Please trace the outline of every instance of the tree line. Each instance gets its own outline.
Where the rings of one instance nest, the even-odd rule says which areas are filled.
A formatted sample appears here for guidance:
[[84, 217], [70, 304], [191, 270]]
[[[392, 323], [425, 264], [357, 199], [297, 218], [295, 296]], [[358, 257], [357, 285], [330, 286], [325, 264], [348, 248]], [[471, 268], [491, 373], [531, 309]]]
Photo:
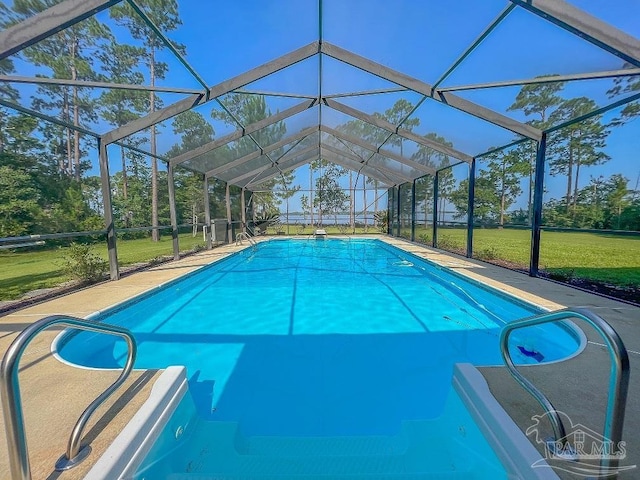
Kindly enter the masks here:
[[[102, 197], [99, 177], [89, 174], [91, 167], [89, 153], [95, 149], [95, 138], [81, 134], [75, 127], [94, 129], [99, 125], [117, 128], [163, 107], [162, 99], [153, 91], [115, 89], [103, 90], [96, 97], [91, 89], [76, 86], [38, 85], [29, 98], [22, 98], [18, 90], [4, 84], [0, 86], [0, 96], [62, 121], [68, 126], [38, 120], [28, 115], [0, 108], [0, 237], [65, 232], [98, 230], [104, 228]], [[153, 86], [167, 75], [168, 67], [159, 54], [165, 46], [128, 4], [124, 2], [108, 10], [112, 27], [127, 30], [135, 45], [118, 42], [110, 27], [93, 16], [26, 48], [15, 57], [0, 61], [0, 74], [12, 74], [15, 70], [14, 61], [25, 61], [46, 71], [49, 77], [63, 80], [98, 81]], [[121, 146], [109, 148], [110, 158], [119, 158], [121, 169], [111, 176], [114, 216], [117, 228], [169, 225], [167, 173], [157, 168], [157, 132], [154, 126], [125, 139], [128, 144], [136, 148], [148, 143], [151, 157]], [[202, 176], [180, 169], [176, 173], [176, 201], [179, 224], [203, 219]], [[168, 158], [180, 154], [215, 138], [213, 127], [198, 112], [188, 112], [172, 120], [173, 133], [181, 139], [167, 153]], [[137, 3], [162, 31], [171, 32], [181, 25], [177, 0], [145, 0]], [[56, 4], [57, 0], [16, 0], [9, 6], [0, 1], [0, 21], [5, 29]], [[211, 179], [212, 216], [226, 216], [225, 184]], [[231, 99], [231, 109], [252, 111], [252, 115], [262, 118], [270, 114], [260, 99], [237, 104]], [[240, 192], [233, 187], [230, 196], [236, 200]], [[240, 217], [239, 206], [233, 205], [233, 216]], [[154, 228], [151, 236], [157, 241], [160, 232]], [[185, 46], [175, 44], [179, 51], [186, 55]], [[241, 152], [247, 145], [241, 142], [235, 153]], [[250, 123], [251, 114], [243, 117]]]
[[[612, 129], [633, 120], [640, 112], [637, 101], [626, 105], [612, 121], [605, 123], [602, 115], [595, 115], [550, 133], [547, 139], [545, 165], [547, 177], [565, 177], [564, 194], [559, 198], [550, 198], [548, 186], [545, 190], [545, 200], [543, 204], [543, 225], [595, 229], [640, 230], [640, 192], [637, 179], [634, 186], [621, 173], [613, 173], [608, 177], [590, 175], [587, 185], [580, 181], [590, 167], [607, 163], [612, 159], [606, 152], [607, 141]], [[499, 226], [510, 224], [531, 225], [536, 157], [536, 144], [532, 141], [525, 141], [514, 147], [494, 152], [478, 160], [475, 184], [474, 220], [478, 225]], [[561, 94], [565, 86], [563, 82], [535, 84], [523, 86], [510, 107], [509, 111], [520, 111], [529, 119], [527, 123], [543, 130], [583, 116], [597, 109], [596, 103], [587, 97], [563, 98]], [[440, 171], [439, 180], [440, 221], [444, 222], [446, 201], [454, 206], [453, 219], [464, 220], [467, 214], [469, 178], [456, 182], [451, 167]], [[431, 180], [418, 180], [417, 191], [427, 192], [424, 198], [418, 197], [425, 222], [431, 207]], [[617, 80], [609, 91], [610, 96], [640, 90], [640, 80]], [[448, 165], [449, 159], [443, 156], [438, 163], [427, 157], [425, 163], [441, 170]], [[401, 190], [401, 205], [409, 205], [410, 189]], [[513, 207], [522, 200], [521, 196], [526, 191], [525, 206]], [[406, 209], [402, 209], [406, 217], [410, 212]]]
[[[121, 126], [163, 107], [162, 99], [152, 91], [111, 89], [94, 96], [91, 89], [73, 86], [38, 85], [29, 98], [21, 98], [19, 90], [2, 83], [0, 96], [61, 120], [70, 127], [50, 123], [7, 109], [0, 109], [0, 237], [103, 229], [101, 179], [91, 174], [90, 154], [96, 141], [71, 127]], [[109, 26], [92, 17], [47, 38], [0, 63], [0, 74], [13, 74], [17, 60], [42, 68], [55, 79], [100, 81], [153, 86], [167, 75], [168, 65], [160, 59], [164, 45], [126, 2], [109, 9]], [[560, 226], [640, 230], [640, 194], [622, 174], [591, 178], [585, 187], [582, 180], [590, 167], [610, 161], [605, 149], [611, 129], [634, 119], [640, 112], [638, 102], [627, 104], [613, 122], [605, 124], [599, 115], [549, 135], [546, 160], [550, 174], [567, 178], [562, 198], [549, 198], [544, 205], [544, 222]], [[109, 152], [111, 159], [118, 158], [121, 169], [111, 177], [115, 223], [118, 228], [169, 225], [167, 173], [157, 168], [157, 130], [155, 126], [125, 139], [131, 146], [149, 145], [150, 158], [125, 147], [111, 146]], [[530, 223], [535, 162], [535, 143], [526, 141], [513, 148], [496, 152], [480, 161], [476, 180], [475, 217], [480, 224]], [[358, 182], [363, 189], [363, 214], [379, 211], [380, 183], [321, 158], [311, 163], [309, 171], [309, 191], [300, 197], [303, 210], [313, 223], [349, 210], [352, 224], [356, 216], [354, 194]], [[563, 82], [523, 86], [509, 109], [523, 112], [530, 124], [543, 129], [596, 109], [595, 101], [585, 97], [562, 98]], [[445, 204], [453, 204], [457, 219], [466, 215], [468, 180], [455, 181], [449, 156], [420, 144], [410, 156], [411, 160], [439, 169], [440, 221], [445, 221]], [[245, 155], [284, 138], [287, 126], [281, 121], [198, 158], [212, 169]], [[165, 156], [174, 157], [213, 140], [217, 134], [204, 114], [191, 110], [172, 119], [171, 128], [179, 140]], [[226, 111], [212, 108], [208, 116], [237, 128], [237, 120], [245, 126], [272, 115], [263, 96], [231, 94], [224, 99]], [[176, 200], [179, 224], [203, 220], [202, 176], [182, 169], [176, 169]], [[253, 211], [266, 214], [277, 213], [300, 189], [291, 170], [266, 181], [252, 197]], [[376, 146], [384, 142], [406, 156], [406, 140], [360, 120], [352, 120], [336, 128]], [[177, 0], [146, 0], [138, 2], [160, 30], [170, 33], [181, 25]], [[14, 0], [9, 7], [0, 1], [0, 20], [5, 28], [55, 5], [58, 0]], [[240, 189], [211, 179], [212, 217], [227, 217], [226, 196], [231, 196], [231, 217], [240, 219]], [[373, 114], [410, 131], [420, 125], [420, 119], [411, 116], [415, 106], [402, 98], [386, 111]], [[417, 209], [426, 222], [432, 207], [433, 182], [427, 177], [416, 182]], [[616, 79], [609, 93], [615, 95], [640, 90], [640, 80]], [[348, 149], [374, 166], [383, 166], [384, 159], [354, 144]], [[112, 29], [125, 29], [135, 45], [118, 42]], [[424, 137], [451, 147], [453, 142], [431, 131]], [[232, 168], [230, 174], [242, 175], [255, 164]], [[524, 191], [529, 191], [525, 207], [514, 209]], [[402, 188], [401, 204], [406, 206], [410, 189]], [[414, 176], [413, 168], [401, 165], [399, 173]], [[282, 149], [269, 153], [272, 161], [287, 153]], [[326, 140], [344, 149], [346, 144], [330, 137]], [[186, 47], [175, 43], [175, 47], [186, 55]], [[341, 186], [348, 175], [349, 188]], [[153, 238], [158, 239], [159, 230], [153, 230]]]

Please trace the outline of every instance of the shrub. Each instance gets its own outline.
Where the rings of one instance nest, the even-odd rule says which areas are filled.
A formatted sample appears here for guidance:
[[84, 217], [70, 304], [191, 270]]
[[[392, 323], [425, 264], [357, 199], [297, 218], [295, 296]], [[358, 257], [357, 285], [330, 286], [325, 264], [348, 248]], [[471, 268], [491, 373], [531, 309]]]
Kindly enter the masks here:
[[430, 235], [426, 233], [423, 233], [418, 236], [418, 241], [424, 244], [426, 244], [430, 245], [432, 242], [431, 237]]
[[63, 262], [62, 267], [64, 272], [76, 279], [86, 282], [93, 282], [101, 280], [108, 271], [108, 262], [97, 254], [93, 252], [93, 247], [90, 245], [72, 242], [63, 255]]
[[495, 247], [491, 247], [485, 248], [477, 252], [476, 255], [477, 258], [483, 260], [494, 260], [498, 258], [498, 252]]
[[449, 235], [438, 235], [437, 242], [437, 247], [441, 249], [448, 250], [453, 250], [462, 248], [462, 245], [459, 243]]
[[374, 213], [375, 224], [378, 229], [381, 233], [386, 233], [388, 229], [388, 213], [385, 209]]

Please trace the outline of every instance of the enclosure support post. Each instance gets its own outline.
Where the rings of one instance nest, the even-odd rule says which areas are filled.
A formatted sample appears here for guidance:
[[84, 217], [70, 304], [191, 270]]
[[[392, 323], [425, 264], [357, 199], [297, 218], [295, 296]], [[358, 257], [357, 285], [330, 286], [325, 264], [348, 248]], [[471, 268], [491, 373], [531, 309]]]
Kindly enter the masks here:
[[393, 191], [394, 191], [393, 187], [390, 187], [387, 191], [387, 234], [391, 235], [392, 233], [392, 218], [391, 214], [392, 210], [392, 205]]
[[533, 201], [532, 232], [530, 262], [529, 275], [533, 277], [538, 276], [540, 249], [540, 244], [542, 217], [542, 211], [544, 188], [544, 169], [546, 149], [546, 141], [547, 135], [544, 131], [541, 138], [537, 146], [537, 150], [535, 170], [534, 196]]
[[167, 166], [168, 176], [167, 174], [168, 183], [168, 190], [170, 214], [170, 218], [172, 230], [173, 255], [175, 261], [179, 259], [179, 244], [177, 222], [177, 215], [175, 197], [175, 187], [173, 166], [168, 162]]
[[203, 190], [204, 212], [205, 219], [204, 221], [205, 225], [204, 229], [206, 242], [206, 248], [211, 251], [212, 248], [212, 235], [211, 228], [212, 230], [211, 219], [210, 207], [209, 188], [209, 183], [208, 179], [205, 174], [203, 177]]
[[400, 197], [401, 189], [400, 191], [401, 187], [399, 184], [396, 188], [396, 207], [397, 223], [396, 236], [400, 238], [401, 232], [401, 195]]
[[437, 230], [438, 208], [438, 195], [439, 171], [436, 172], [434, 176], [433, 195], [433, 233], [432, 246], [437, 249]]
[[253, 199], [253, 192], [250, 190], [245, 190], [245, 195], [248, 195], [248, 199], [249, 200], [245, 199], [246, 205], [246, 217], [252, 218], [251, 219], [251, 221], [255, 223], [256, 218], [255, 217], [255, 213]]
[[473, 258], [473, 244], [474, 222], [474, 203], [475, 197], [476, 163], [475, 157], [470, 164], [469, 179], [468, 202], [467, 241], [467, 250], [466, 254], [467, 258]]
[[111, 281], [120, 279], [116, 242], [116, 236], [112, 205], [112, 200], [110, 184], [110, 179], [108, 163], [107, 145], [102, 142], [101, 138], [97, 138], [98, 147], [101, 184], [101, 190], [103, 199], [104, 217], [107, 234], [107, 241], [110, 276]]
[[233, 242], [232, 229], [232, 223], [231, 225], [232, 217], [231, 212], [230, 189], [230, 184], [226, 182], [225, 187], [225, 199], [226, 205], [227, 227], [227, 242], [229, 243]]
[[246, 205], [245, 194], [246, 190], [244, 186], [241, 191], [241, 215], [242, 227], [242, 231], [246, 233]]
[[415, 241], [415, 231], [416, 209], [416, 180], [414, 179], [412, 183], [411, 198], [411, 233], [410, 238], [412, 242]]

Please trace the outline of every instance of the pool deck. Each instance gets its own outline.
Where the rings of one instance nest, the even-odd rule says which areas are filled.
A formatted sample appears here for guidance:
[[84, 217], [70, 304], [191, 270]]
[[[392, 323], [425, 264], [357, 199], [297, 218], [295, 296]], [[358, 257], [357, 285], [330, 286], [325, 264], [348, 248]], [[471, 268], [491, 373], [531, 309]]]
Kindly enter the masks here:
[[[86, 406], [118, 376], [118, 371], [100, 371], [81, 369], [61, 363], [51, 353], [51, 343], [60, 329], [43, 332], [34, 340], [24, 353], [20, 368], [20, 381], [33, 479], [61, 480], [82, 478], [97, 459], [147, 398], [153, 383], [158, 375], [158, 371], [135, 371], [125, 385], [96, 412], [86, 431], [85, 438], [91, 442], [93, 451], [88, 460], [76, 468], [61, 474], [54, 471], [53, 464], [64, 451], [73, 425]], [[618, 331], [629, 351], [632, 373], [623, 440], [627, 441], [627, 457], [622, 463], [626, 465], [638, 464], [639, 468], [619, 475], [620, 479], [640, 478], [640, 377], [635, 373], [640, 366], [640, 308], [498, 267], [386, 236], [374, 236], [412, 253], [550, 310], [572, 306], [583, 306], [603, 317]], [[17, 334], [32, 322], [52, 314], [63, 314], [85, 317], [229, 255], [240, 248], [248, 248], [246, 244], [242, 246], [229, 245], [198, 253], [192, 256], [130, 275], [116, 282], [106, 282], [5, 315], [0, 318], [0, 353], [4, 353]], [[608, 385], [609, 362], [607, 351], [596, 343], [602, 343], [599, 336], [586, 325], [581, 324], [590, 343], [581, 354], [567, 361], [548, 365], [524, 367], [520, 370], [551, 399], [557, 409], [569, 414], [573, 424], [581, 424], [597, 433], [602, 433]], [[542, 413], [540, 407], [510, 376], [503, 367], [482, 367], [482, 371], [494, 395], [523, 431], [533, 424], [531, 416]], [[0, 472], [8, 472], [6, 436], [0, 434]], [[551, 436], [549, 427], [542, 426], [542, 437]], [[562, 479], [582, 478], [561, 472]]]

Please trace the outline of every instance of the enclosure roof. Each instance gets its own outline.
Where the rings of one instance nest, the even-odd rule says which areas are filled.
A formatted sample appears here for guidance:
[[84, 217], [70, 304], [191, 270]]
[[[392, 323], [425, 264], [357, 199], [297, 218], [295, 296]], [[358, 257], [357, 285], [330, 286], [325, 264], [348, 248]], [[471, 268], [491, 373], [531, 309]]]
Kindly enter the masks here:
[[[500, 146], [540, 140], [545, 133], [536, 122], [489, 93], [553, 82], [591, 82], [640, 74], [640, 42], [636, 37], [564, 0], [490, 0], [480, 5], [474, 0], [447, 1], [379, 2], [386, 8], [374, 15], [366, 9], [373, 4], [362, 0], [316, 0], [249, 2], [242, 8], [224, 0], [203, 10], [198, 2], [178, 3], [182, 26], [178, 28], [166, 20], [141, 0], [65, 0], [41, 12], [28, 16], [0, 33], [0, 59], [12, 59], [22, 75], [1, 75], [0, 81], [17, 86], [50, 85], [80, 87], [94, 96], [103, 91], [152, 92], [159, 108], [116, 126], [90, 120], [75, 122], [3, 97], [0, 104], [97, 138], [103, 147], [116, 144], [163, 161], [252, 190], [288, 171], [321, 159], [370, 177], [389, 187], [435, 173], [434, 155], [447, 164], [468, 162]], [[117, 43], [153, 46], [165, 69], [152, 79], [142, 74], [122, 79], [106, 73], [107, 58], [103, 61], [100, 78], [58, 78], [35, 63], [28, 64], [24, 52], [58, 32], [95, 20], [111, 27]], [[172, 121], [193, 110], [216, 132], [190, 145], [181, 145], [182, 134]], [[267, 114], [247, 121], [238, 114], [237, 105], [250, 98], [264, 100]], [[152, 154], [150, 145], [135, 135], [152, 127], [181, 148], [170, 148], [167, 140]], [[135, 21], [124, 22], [115, 12], [127, 4]], [[229, 22], [238, 35], [221, 39], [225, 26], [219, 22]], [[400, 38], [387, 38], [401, 20], [403, 25]], [[610, 105], [632, 101], [638, 96], [615, 99]], [[521, 73], [523, 80], [512, 80], [505, 72]], [[540, 64], [537, 72], [527, 67]]]

